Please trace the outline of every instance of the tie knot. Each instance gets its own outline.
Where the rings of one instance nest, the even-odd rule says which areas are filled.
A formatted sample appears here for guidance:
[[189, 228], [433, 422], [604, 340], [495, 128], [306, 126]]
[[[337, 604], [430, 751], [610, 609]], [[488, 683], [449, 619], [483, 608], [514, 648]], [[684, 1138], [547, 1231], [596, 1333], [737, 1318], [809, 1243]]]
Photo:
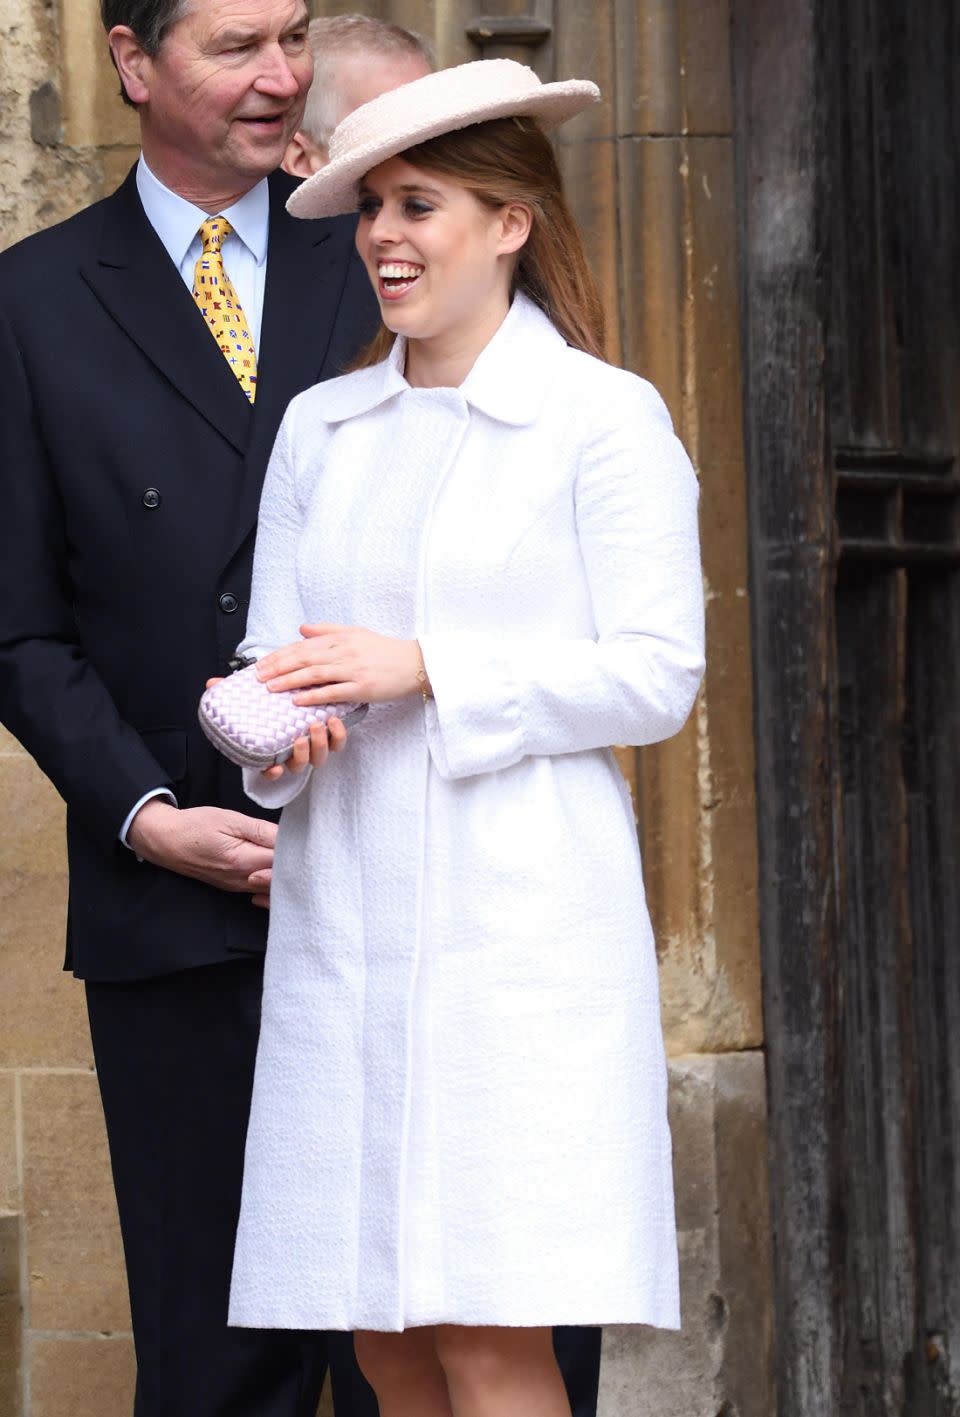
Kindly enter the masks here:
[[204, 221], [199, 229], [204, 254], [220, 253], [223, 241], [233, 230], [231, 225], [221, 214]]

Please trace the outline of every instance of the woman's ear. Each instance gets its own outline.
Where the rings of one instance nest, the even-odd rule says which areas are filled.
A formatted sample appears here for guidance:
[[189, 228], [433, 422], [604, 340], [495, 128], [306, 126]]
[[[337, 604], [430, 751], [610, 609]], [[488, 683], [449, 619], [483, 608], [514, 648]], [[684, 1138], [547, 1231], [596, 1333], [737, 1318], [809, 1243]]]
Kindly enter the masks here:
[[499, 210], [499, 254], [509, 254], [519, 251], [527, 241], [532, 227], [532, 210], [523, 203], [507, 203]]
[[119, 25], [113, 27], [107, 35], [113, 61], [128, 99], [135, 104], [144, 103], [149, 97], [149, 86], [147, 80], [149, 76], [150, 60], [132, 29], [127, 26]]

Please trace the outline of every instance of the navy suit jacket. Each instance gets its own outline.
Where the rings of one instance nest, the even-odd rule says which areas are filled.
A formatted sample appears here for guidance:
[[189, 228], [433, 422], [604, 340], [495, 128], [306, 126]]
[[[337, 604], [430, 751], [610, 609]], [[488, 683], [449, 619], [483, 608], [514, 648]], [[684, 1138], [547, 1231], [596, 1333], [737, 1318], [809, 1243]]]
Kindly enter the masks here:
[[190, 293], [142, 211], [133, 171], [114, 195], [0, 255], [0, 716], [66, 800], [70, 883], [66, 963], [82, 978], [107, 981], [143, 978], [224, 960], [265, 946], [266, 916], [243, 895], [232, 895], [142, 862], [117, 841], [130, 807], [152, 786], [169, 785], [182, 807], [210, 804], [257, 813], [242, 791], [239, 772], [212, 749], [198, 729], [196, 710], [206, 677], [224, 670], [244, 631], [259, 494], [272, 443], [286, 404], [302, 388], [339, 372], [376, 328], [375, 301], [353, 247], [353, 218], [298, 222], [283, 206], [295, 183], [280, 172], [270, 177], [270, 228], [256, 404], [250, 406], [196, 309]]

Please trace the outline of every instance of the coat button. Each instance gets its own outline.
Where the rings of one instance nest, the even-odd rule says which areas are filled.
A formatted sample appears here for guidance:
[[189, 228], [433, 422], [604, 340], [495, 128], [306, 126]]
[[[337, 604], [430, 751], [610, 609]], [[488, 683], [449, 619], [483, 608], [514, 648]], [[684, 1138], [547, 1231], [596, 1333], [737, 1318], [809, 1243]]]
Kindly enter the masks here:
[[225, 592], [219, 596], [219, 606], [222, 612], [226, 614], [233, 614], [239, 607], [239, 600], [233, 593]]
[[143, 506], [149, 509], [157, 508], [161, 501], [161, 496], [157, 488], [149, 487], [142, 493], [142, 502]]

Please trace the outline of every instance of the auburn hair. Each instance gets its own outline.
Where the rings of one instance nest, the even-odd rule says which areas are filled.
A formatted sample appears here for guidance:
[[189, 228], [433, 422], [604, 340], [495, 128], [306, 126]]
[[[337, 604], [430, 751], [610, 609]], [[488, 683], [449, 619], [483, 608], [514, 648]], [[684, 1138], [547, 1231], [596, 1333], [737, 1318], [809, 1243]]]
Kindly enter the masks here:
[[[513, 117], [484, 122], [431, 139], [399, 154], [408, 163], [456, 181], [485, 206], [496, 211], [512, 201], [527, 206], [533, 215], [529, 237], [520, 251], [514, 273], [513, 290], [521, 290], [542, 309], [571, 346], [604, 359], [604, 315], [599, 292], [588, 263], [579, 229], [566, 201], [554, 150], [541, 128], [530, 118]], [[359, 370], [385, 358], [395, 337], [384, 325], [350, 367]]]

